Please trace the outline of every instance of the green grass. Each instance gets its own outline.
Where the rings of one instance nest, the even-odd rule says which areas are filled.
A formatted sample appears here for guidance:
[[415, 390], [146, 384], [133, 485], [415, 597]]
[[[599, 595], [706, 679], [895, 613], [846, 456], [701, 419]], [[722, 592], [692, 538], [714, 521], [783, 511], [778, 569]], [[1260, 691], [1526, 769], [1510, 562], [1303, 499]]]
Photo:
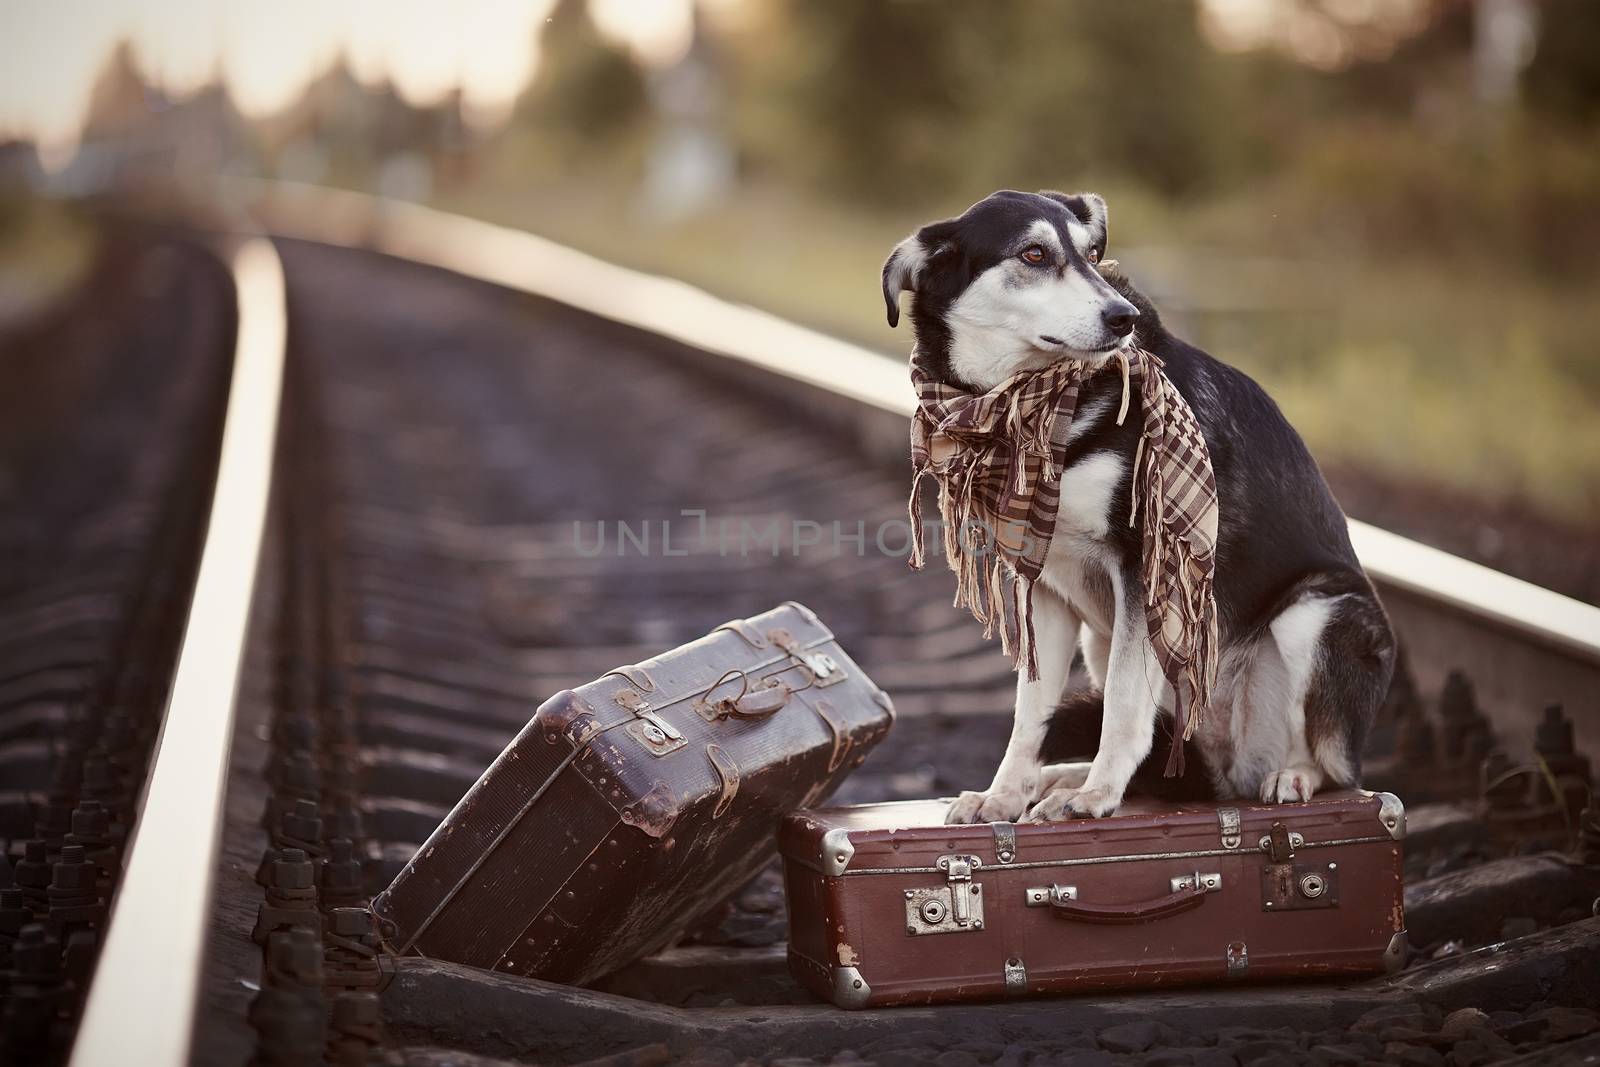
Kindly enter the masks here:
[[1600, 518], [1600, 368], [1592, 338], [1600, 337], [1600, 307], [1585, 292], [1553, 290], [1517, 278], [1386, 266], [1365, 273], [1347, 269], [1326, 279], [1332, 307], [1284, 322], [1267, 317], [1246, 343], [1220, 351], [1266, 385], [1318, 455], [1394, 477], [1432, 482], [1491, 500], [1520, 502], [1551, 517], [1590, 526]]
[[18, 318], [41, 306], [77, 283], [86, 273], [93, 257], [94, 237], [92, 227], [69, 208], [57, 202], [21, 195], [0, 192], [0, 321]]

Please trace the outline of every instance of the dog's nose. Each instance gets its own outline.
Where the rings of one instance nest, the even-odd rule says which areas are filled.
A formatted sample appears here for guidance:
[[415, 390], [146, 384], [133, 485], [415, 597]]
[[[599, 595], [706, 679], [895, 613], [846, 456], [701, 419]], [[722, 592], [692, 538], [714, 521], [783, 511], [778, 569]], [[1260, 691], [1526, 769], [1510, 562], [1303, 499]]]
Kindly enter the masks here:
[[1102, 312], [1102, 320], [1106, 327], [1119, 337], [1124, 337], [1131, 333], [1134, 328], [1135, 321], [1139, 316], [1138, 310], [1126, 301], [1120, 301], [1115, 304], [1108, 305]]

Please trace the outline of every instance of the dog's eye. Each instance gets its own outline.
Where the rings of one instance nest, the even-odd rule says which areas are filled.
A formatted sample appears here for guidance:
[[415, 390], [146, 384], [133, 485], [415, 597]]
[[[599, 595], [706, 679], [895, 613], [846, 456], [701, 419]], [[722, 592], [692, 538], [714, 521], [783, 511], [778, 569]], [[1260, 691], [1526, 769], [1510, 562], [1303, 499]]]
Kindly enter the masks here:
[[1038, 245], [1033, 245], [1024, 250], [1019, 257], [1030, 264], [1039, 264], [1044, 262], [1046, 257], [1045, 249]]
[[1088, 261], [1092, 264], [1097, 264], [1100, 260], [1100, 251], [1096, 248], [1091, 248], [1087, 254]]

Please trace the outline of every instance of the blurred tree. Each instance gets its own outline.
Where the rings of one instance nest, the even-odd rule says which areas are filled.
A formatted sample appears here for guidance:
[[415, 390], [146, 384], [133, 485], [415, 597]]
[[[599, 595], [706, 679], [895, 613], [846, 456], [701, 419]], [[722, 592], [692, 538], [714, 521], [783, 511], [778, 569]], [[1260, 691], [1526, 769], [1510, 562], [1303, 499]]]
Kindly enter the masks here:
[[1112, 4], [1076, 0], [1066, 4], [1024, 4], [1007, 96], [993, 103], [1007, 110], [1021, 104], [1024, 116], [1015, 163], [1022, 172], [1073, 184], [1078, 173], [1109, 171], [1171, 197], [1214, 186], [1229, 171], [1242, 142], [1252, 139], [1254, 132], [1241, 122], [1234, 83], [1221, 77], [1223, 62], [1200, 34], [1195, 0], [1145, 0]]
[[788, 47], [786, 69], [777, 70], [777, 89], [798, 117], [798, 141], [786, 147], [784, 164], [806, 170], [839, 193], [868, 200], [916, 198], [919, 190], [943, 191], [955, 184], [975, 146], [963, 142], [964, 128], [979, 103], [978, 85], [993, 51], [984, 39], [1014, 20], [1015, 0], [999, 0], [985, 5], [910, 3], [899, 0], [781, 0], [777, 28]]
[[151, 104], [164, 105], [165, 101], [150, 90], [135, 62], [131, 46], [124, 40], [110, 54], [95, 81], [83, 130], [83, 139], [88, 140], [127, 136], [148, 125], [153, 110]]
[[782, 0], [772, 29], [788, 46], [778, 62], [756, 72], [754, 91], [774, 93], [796, 120], [790, 139], [769, 138], [765, 152], [779, 168], [802, 170], [844, 196], [871, 201], [944, 200], [958, 190], [971, 195], [997, 185], [1072, 185], [1113, 174], [1171, 196], [1206, 188], [1235, 169], [1241, 143], [1260, 136], [1238, 122], [1233, 104], [1243, 81], [1224, 76], [1225, 59], [1216, 55], [1200, 34], [1195, 0], [1136, 0], [1115, 4], [1076, 0], [1048, 4], [1017, 0], [946, 4], [916, 0]]
[[1600, 120], [1600, 63], [1595, 59], [1600, 53], [1600, 4], [1593, 0], [1547, 0], [1540, 9], [1541, 23], [1534, 59], [1523, 75], [1527, 104], [1537, 112], [1578, 123], [1592, 124]]
[[639, 67], [626, 49], [604, 40], [590, 17], [585, 0], [559, 0], [545, 23], [540, 38], [540, 59], [536, 75], [516, 106], [516, 121], [559, 135], [580, 139], [588, 147], [597, 147], [624, 136], [640, 123], [648, 110], [645, 83]]

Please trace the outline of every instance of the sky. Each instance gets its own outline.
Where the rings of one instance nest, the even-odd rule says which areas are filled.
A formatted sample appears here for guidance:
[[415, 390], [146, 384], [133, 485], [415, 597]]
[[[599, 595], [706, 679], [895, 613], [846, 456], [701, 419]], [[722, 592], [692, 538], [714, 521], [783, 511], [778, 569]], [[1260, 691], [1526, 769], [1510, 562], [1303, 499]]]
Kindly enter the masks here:
[[[39, 142], [46, 163], [70, 160], [96, 77], [120, 40], [130, 40], [136, 64], [148, 81], [179, 97], [220, 76], [238, 107], [250, 117], [270, 114], [290, 104], [305, 85], [343, 54], [356, 77], [369, 84], [389, 80], [413, 104], [431, 103], [460, 86], [468, 118], [488, 124], [505, 114], [537, 64], [537, 30], [555, 0], [0, 0], [0, 137], [23, 136]], [[653, 64], [672, 60], [688, 45], [694, 0], [587, 0], [599, 30]], [[1222, 46], [1255, 47], [1281, 30], [1282, 0], [1201, 0], [1209, 32]], [[1339, 60], [1338, 37], [1325, 24], [1303, 23], [1290, 28], [1300, 35], [1288, 43], [1308, 61], [1326, 65]], [[1367, 19], [1422, 7], [1421, 0], [1325, 0], [1342, 18]], [[747, 0], [699, 0], [716, 15], [737, 8]]]
[[[38, 140], [48, 156], [71, 151], [87, 109], [95, 79], [120, 40], [131, 41], [135, 62], [147, 80], [180, 97], [220, 75], [235, 103], [249, 116], [269, 115], [291, 103], [306, 84], [343, 55], [358, 78], [372, 84], [388, 79], [412, 103], [432, 103], [459, 86], [469, 111], [487, 122], [506, 111], [535, 68], [537, 30], [554, 0], [179, 0], [0, 0], [0, 137], [20, 135]], [[590, 11], [601, 31], [652, 62], [670, 60], [689, 43], [691, 0], [590, 0]]]

